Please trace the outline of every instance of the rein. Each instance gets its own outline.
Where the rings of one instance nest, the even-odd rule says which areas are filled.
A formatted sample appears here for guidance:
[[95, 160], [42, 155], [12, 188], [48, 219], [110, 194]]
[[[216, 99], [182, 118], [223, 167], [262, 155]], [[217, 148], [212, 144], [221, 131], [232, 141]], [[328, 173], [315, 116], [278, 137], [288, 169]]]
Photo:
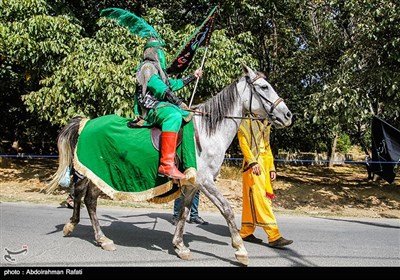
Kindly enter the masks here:
[[[263, 107], [270, 117], [273, 119], [275, 118], [272, 113], [279, 103], [283, 101], [283, 99], [279, 97], [275, 102], [272, 102], [257, 92], [256, 88], [255, 90], [254, 82], [260, 78], [264, 78], [260, 75], [256, 75], [255, 79], [250, 80], [247, 76], [246, 78], [247, 84], [251, 84], [250, 108], [250, 115], [251, 113], [251, 108], [252, 100], [254, 92], [256, 92], [260, 98], [270, 104], [271, 104], [271, 107], [269, 111], [266, 109], [263, 103], [262, 104]], [[259, 120], [263, 120], [266, 118], [247, 116], [231, 116], [225, 115], [222, 117], [232, 119], [242, 119]], [[209, 115], [209, 113], [189, 108], [184, 110], [189, 111], [195, 113], [196, 115], [205, 116]], [[237, 88], [235, 86], [236, 90], [237, 92]]]
[[[222, 117], [226, 118], [235, 119], [243, 119], [260, 120], [264, 120], [265, 118], [250, 117], [249, 115], [248, 117], [232, 116], [225, 115]], [[193, 109], [185, 109], [185, 111], [187, 111], [195, 113], [197, 115], [205, 116], [209, 115], [209, 113]]]
[[251, 80], [250, 81], [248, 77], [246, 77], [247, 82], [252, 86], [250, 101], [250, 115], [251, 113], [251, 108], [252, 100], [254, 92], [258, 93], [259, 99], [260, 98], [270, 104], [271, 104], [271, 107], [269, 111], [265, 108], [264, 103], [262, 103], [262, 105], [265, 111], [268, 112], [269, 117], [273, 120], [275, 119], [275, 117], [272, 113], [279, 103], [283, 101], [283, 99], [279, 97], [273, 102], [268, 99], [262, 95], [257, 92], [257, 91], [255, 88], [254, 82], [260, 78], [264, 78], [261, 75], [257, 74], [255, 78]]

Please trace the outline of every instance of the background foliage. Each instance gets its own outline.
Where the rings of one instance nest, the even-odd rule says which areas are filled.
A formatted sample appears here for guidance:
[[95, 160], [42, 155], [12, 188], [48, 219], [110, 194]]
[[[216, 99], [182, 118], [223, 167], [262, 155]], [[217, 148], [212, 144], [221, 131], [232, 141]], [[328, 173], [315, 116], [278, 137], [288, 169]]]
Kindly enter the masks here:
[[[194, 104], [202, 102], [221, 90], [241, 74], [240, 62], [267, 74], [269, 81], [294, 113], [296, 121], [291, 128], [274, 131], [273, 144], [286, 151], [327, 151], [333, 153], [336, 149], [345, 150], [352, 145], [370, 146], [370, 125], [373, 114], [377, 114], [396, 127], [400, 129], [400, 95], [399, 91], [400, 67], [400, 3], [395, 0], [300, 0], [221, 1], [205, 65], [205, 74], [198, 87]], [[0, 105], [2, 109], [0, 113], [0, 153], [12, 153], [11, 145], [14, 140], [22, 143], [25, 152], [45, 153], [53, 152], [58, 130], [73, 116], [80, 115], [92, 118], [111, 113], [127, 117], [132, 116], [135, 87], [135, 70], [140, 61], [144, 41], [109, 20], [99, 17], [100, 10], [107, 7], [121, 7], [145, 18], [167, 42], [167, 60], [171, 61], [176, 51], [202, 21], [218, 1], [187, 0], [137, 1], [2, 0], [0, 4]], [[178, 93], [188, 101], [193, 89], [193, 84]], [[199, 51], [189, 71], [192, 71], [200, 65], [203, 52]]]

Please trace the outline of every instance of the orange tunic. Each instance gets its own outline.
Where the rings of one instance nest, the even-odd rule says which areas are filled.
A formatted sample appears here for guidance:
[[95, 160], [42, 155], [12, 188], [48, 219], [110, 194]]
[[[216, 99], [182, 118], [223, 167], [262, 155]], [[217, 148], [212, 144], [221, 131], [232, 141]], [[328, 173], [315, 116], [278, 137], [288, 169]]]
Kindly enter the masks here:
[[[270, 171], [275, 171], [273, 155], [269, 143], [270, 127], [267, 121], [251, 120], [247, 119], [242, 121], [238, 133], [239, 144], [244, 157], [243, 164], [243, 172], [242, 176], [243, 188], [242, 221], [242, 225], [240, 233], [242, 238], [254, 233], [256, 226], [262, 226], [268, 236], [268, 241], [272, 242], [281, 237], [274, 214], [272, 210], [272, 204], [273, 190], [270, 178]], [[261, 175], [257, 175], [253, 174], [251, 166], [255, 163], [260, 164]]]

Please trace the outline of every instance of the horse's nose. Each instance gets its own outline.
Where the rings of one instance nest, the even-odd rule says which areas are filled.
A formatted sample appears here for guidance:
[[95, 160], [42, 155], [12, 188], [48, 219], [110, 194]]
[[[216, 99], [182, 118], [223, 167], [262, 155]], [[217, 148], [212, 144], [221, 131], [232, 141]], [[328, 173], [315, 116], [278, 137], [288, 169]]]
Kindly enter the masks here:
[[292, 114], [289, 110], [286, 114], [286, 118], [288, 119], [291, 119], [292, 118]]

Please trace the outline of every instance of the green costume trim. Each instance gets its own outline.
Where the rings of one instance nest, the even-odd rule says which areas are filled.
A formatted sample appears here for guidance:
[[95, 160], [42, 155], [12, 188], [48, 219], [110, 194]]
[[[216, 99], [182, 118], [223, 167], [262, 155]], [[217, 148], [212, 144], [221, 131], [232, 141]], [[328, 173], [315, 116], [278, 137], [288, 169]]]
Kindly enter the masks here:
[[162, 49], [158, 48], [156, 49], [159, 60], [161, 68], [165, 71], [166, 67], [166, 60], [165, 55]]
[[[181, 146], [181, 151], [180, 156], [182, 160], [183, 168], [183, 170], [186, 170], [190, 168], [195, 168], [197, 171], [196, 150], [194, 129], [194, 125], [193, 120], [190, 120], [190, 121], [186, 123], [184, 121], [182, 128], [182, 138], [183, 140]], [[195, 153], [192, 152], [195, 151]]]
[[134, 96], [134, 116], [137, 117], [141, 116], [141, 109], [138, 103], [137, 92], [136, 92]]
[[165, 45], [165, 43], [157, 41], [152, 41], [154, 42], [147, 43], [144, 47], [144, 49], [155, 47], [164, 47]]

